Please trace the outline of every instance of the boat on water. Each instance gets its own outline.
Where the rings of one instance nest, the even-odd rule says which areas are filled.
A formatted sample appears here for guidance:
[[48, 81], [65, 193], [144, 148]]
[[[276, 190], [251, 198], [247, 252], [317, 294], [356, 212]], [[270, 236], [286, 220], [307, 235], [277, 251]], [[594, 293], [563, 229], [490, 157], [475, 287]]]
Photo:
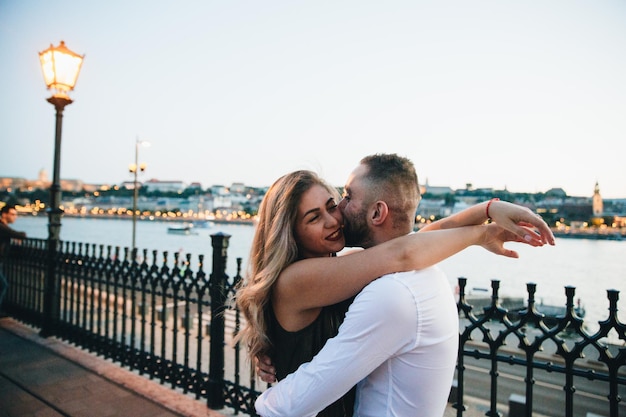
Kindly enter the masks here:
[[193, 222], [193, 226], [197, 228], [209, 228], [213, 227], [214, 223], [208, 220], [197, 220]]
[[167, 231], [171, 234], [175, 234], [188, 235], [197, 234], [193, 227], [193, 224], [189, 223], [183, 223], [183, 224], [168, 226]]

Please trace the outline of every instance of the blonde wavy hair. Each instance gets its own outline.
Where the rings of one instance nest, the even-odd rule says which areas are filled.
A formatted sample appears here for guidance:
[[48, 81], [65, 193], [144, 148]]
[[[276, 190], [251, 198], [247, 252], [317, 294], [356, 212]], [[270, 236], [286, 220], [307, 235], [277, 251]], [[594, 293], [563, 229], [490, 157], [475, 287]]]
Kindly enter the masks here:
[[238, 289], [236, 295], [236, 305], [245, 317], [246, 322], [235, 338], [235, 342], [241, 342], [248, 350], [251, 368], [254, 373], [254, 358], [261, 354], [267, 354], [272, 344], [267, 334], [269, 313], [271, 306], [272, 287], [283, 270], [289, 265], [299, 259], [299, 251], [294, 231], [298, 210], [303, 194], [315, 185], [321, 185], [337, 196], [337, 191], [314, 172], [306, 170], [298, 170], [281, 177], [269, 188], [261, 203], [258, 215], [259, 219], [252, 243], [246, 278]]

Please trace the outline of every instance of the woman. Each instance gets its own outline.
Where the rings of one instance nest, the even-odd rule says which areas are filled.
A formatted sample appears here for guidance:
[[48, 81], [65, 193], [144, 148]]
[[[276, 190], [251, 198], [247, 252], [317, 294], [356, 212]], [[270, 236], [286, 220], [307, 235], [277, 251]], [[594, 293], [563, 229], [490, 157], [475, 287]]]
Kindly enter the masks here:
[[[266, 355], [270, 357], [276, 369], [276, 376], [279, 380], [292, 372], [301, 364], [310, 360], [322, 347], [327, 339], [336, 335], [352, 297], [371, 281], [384, 274], [430, 266], [473, 244], [478, 244], [496, 253], [517, 258], [516, 252], [502, 248], [503, 242], [520, 240], [515, 234], [495, 225], [459, 227], [452, 221], [454, 229], [417, 233], [344, 256], [334, 257], [346, 245], [342, 230], [343, 219], [338, 208], [338, 192], [311, 171], [297, 171], [282, 177], [271, 186], [261, 203], [257, 228], [253, 240], [247, 281], [237, 292], [237, 304], [246, 318], [246, 324], [237, 338], [248, 347], [251, 360]], [[351, 392], [323, 411], [319, 416], [352, 416], [353, 399]], [[527, 244], [542, 245], [541, 238], [531, 239]], [[487, 218], [480, 216], [480, 222], [475, 219], [467, 224], [483, 223]]]

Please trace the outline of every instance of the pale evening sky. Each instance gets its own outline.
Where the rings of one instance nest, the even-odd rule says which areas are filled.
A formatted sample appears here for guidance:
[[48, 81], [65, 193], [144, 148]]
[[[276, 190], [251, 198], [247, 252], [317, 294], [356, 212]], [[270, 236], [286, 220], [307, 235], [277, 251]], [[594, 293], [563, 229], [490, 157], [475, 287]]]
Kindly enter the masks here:
[[335, 185], [341, 185], [362, 156], [376, 152], [397, 152], [414, 160], [421, 183], [463, 189], [466, 183], [516, 192], [543, 192], [559, 186], [572, 196], [590, 196], [597, 180], [604, 198], [626, 198], [626, 1], [553, 0], [503, 1], [353, 1], [156, 1], [0, 0], [0, 77], [3, 83], [1, 120], [0, 177], [36, 178], [42, 168], [51, 176], [54, 139], [54, 107], [44, 100], [52, 94], [45, 88], [37, 53], [62, 40], [75, 52], [87, 55], [70, 104], [64, 112], [61, 177], [93, 183], [119, 183], [132, 178], [127, 166], [134, 161], [136, 138], [152, 142], [138, 154], [148, 169], [139, 179], [199, 181], [204, 186], [241, 182], [253, 186], [267, 186], [285, 172], [303, 168], [316, 170]]

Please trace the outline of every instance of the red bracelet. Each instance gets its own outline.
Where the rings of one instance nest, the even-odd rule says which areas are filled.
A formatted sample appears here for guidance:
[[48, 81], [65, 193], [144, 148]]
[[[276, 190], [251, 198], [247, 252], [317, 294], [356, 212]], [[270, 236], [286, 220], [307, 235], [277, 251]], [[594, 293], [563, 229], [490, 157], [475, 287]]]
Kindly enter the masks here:
[[493, 198], [487, 203], [486, 208], [486, 216], [488, 221], [491, 221], [492, 219], [489, 213], [489, 208], [493, 201], [498, 201], [501, 199], [497, 198]]

